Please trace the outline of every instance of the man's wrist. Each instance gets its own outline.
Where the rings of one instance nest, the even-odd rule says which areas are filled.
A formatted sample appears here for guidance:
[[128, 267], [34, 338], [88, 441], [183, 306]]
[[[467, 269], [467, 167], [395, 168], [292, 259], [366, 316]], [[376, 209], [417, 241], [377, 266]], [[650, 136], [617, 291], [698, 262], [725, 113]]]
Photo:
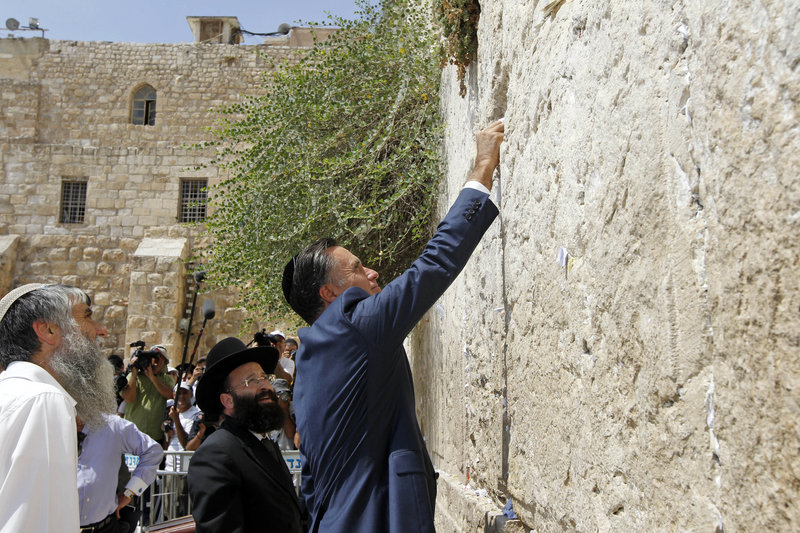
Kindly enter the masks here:
[[474, 180], [469, 180], [464, 185], [463, 189], [467, 189], [467, 188], [471, 189], [476, 190], [485, 194], [490, 194], [491, 192], [486, 186], [479, 182]]
[[494, 173], [494, 168], [489, 163], [479, 162], [474, 167], [469, 176], [468, 181], [476, 181], [480, 183], [490, 190], [492, 185], [492, 177]]

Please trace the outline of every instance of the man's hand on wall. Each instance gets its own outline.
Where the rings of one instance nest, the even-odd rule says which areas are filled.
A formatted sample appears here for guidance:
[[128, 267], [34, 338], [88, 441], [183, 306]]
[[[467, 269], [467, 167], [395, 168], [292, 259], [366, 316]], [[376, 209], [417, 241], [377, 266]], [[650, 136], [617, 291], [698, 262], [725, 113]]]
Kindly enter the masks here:
[[478, 181], [491, 190], [492, 184], [492, 176], [495, 169], [499, 164], [499, 155], [500, 145], [504, 139], [504, 125], [501, 120], [497, 120], [478, 133], [477, 138], [477, 153], [474, 167], [470, 175], [469, 180]]

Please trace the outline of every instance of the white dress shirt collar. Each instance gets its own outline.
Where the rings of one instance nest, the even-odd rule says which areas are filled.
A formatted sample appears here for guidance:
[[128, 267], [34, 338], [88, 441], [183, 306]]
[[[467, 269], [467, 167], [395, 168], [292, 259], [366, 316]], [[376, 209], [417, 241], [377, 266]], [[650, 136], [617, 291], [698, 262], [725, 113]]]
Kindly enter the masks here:
[[25, 361], [15, 361], [10, 363], [4, 372], [0, 373], [0, 381], [14, 378], [47, 384], [55, 387], [70, 399], [74, 408], [76, 402], [54, 377], [48, 371], [36, 364]]

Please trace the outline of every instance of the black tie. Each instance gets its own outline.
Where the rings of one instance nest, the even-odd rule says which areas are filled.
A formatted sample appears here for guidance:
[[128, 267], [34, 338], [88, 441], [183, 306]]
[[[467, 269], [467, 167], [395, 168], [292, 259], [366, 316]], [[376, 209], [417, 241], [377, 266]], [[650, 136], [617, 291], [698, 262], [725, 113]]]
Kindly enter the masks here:
[[280, 462], [282, 458], [276, 447], [275, 443], [269, 437], [265, 437], [265, 438], [261, 440], [262, 446], [264, 446], [276, 460]]

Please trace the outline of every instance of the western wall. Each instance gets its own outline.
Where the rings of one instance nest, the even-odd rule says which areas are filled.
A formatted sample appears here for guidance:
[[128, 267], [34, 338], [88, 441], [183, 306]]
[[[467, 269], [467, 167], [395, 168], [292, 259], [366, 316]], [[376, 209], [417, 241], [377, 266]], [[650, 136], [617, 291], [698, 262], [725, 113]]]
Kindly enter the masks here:
[[[416, 329], [409, 341], [421, 424], [435, 465], [440, 471], [437, 516], [438, 531], [790, 531], [800, 528], [800, 404], [800, 126], [800, 2], [793, 0], [750, 2], [739, 0], [628, 2], [482, 0], [477, 60], [467, 71], [467, 96], [461, 99], [453, 66], [443, 76], [447, 174], [440, 204], [442, 215], [459, 190], [473, 161], [475, 132], [496, 118], [506, 116], [506, 138], [492, 196], [502, 212], [460, 277]], [[501, 509], [510, 498], [520, 521], [506, 521]]]

